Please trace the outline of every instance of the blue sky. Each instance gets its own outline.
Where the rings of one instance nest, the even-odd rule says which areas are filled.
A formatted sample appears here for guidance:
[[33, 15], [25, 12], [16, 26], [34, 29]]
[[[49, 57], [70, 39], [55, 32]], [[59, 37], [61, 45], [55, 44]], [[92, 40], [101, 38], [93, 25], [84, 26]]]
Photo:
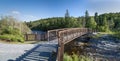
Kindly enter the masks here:
[[90, 15], [94, 15], [95, 12], [98, 12], [99, 14], [112, 12], [120, 12], [120, 0], [0, 0], [0, 16], [9, 15], [11, 15], [17, 18], [22, 21], [31, 21], [43, 18], [54, 17], [63, 17], [65, 13], [66, 9], [68, 9], [71, 16], [77, 17], [80, 16], [84, 16], [85, 11], [88, 10]]

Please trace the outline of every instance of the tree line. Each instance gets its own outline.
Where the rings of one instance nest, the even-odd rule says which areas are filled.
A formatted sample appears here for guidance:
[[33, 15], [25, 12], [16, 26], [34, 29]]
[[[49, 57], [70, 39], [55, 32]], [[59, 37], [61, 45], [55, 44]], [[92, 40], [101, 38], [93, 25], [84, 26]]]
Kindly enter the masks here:
[[100, 14], [100, 15], [96, 12], [94, 16], [90, 16], [88, 11], [86, 9], [85, 16], [78, 17], [74, 17], [70, 16], [69, 12], [70, 11], [66, 10], [65, 17], [55, 17], [43, 19], [38, 20], [34, 21], [26, 22], [26, 23], [28, 26], [29, 27], [33, 30], [40, 30], [45, 31], [54, 29], [67, 28], [77, 28], [75, 27], [83, 28], [81, 27], [85, 28], [84, 27], [88, 28], [97, 29], [99, 31], [105, 32], [109, 31], [120, 30], [120, 13], [110, 13]]

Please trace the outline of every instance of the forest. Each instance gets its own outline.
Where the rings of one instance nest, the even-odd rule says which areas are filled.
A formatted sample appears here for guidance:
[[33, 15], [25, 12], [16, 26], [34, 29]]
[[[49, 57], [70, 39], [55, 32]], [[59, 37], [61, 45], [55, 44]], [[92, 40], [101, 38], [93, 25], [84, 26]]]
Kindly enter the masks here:
[[31, 27], [29, 28], [33, 30], [38, 30], [45, 31], [54, 29], [67, 28], [74, 28], [78, 27], [81, 28], [83, 27], [95, 29], [98, 31], [103, 32], [118, 31], [120, 30], [120, 15], [119, 11], [118, 13], [108, 13], [100, 14], [100, 16], [97, 12], [93, 15], [95, 16], [90, 16], [88, 11], [86, 9], [85, 16], [78, 17], [74, 17], [70, 16], [69, 12], [68, 11], [67, 9], [64, 17], [57, 17], [42, 19], [34, 21], [26, 22], [25, 23], [29, 26], [27, 27]]

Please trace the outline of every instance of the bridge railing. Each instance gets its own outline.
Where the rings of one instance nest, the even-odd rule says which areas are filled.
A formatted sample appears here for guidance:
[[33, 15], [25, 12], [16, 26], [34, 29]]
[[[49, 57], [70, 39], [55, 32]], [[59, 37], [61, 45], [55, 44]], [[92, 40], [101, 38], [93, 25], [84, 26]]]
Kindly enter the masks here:
[[58, 41], [58, 32], [63, 31], [67, 29], [70, 29], [68, 28], [62, 28], [64, 29], [59, 29], [49, 30], [47, 33], [48, 37], [48, 41], [51, 41], [57, 39]]
[[58, 38], [58, 46], [59, 44], [58, 52], [58, 61], [63, 61], [64, 47], [65, 44], [75, 39], [76, 38], [77, 38], [85, 34], [93, 32], [92, 31], [92, 30], [88, 28], [69, 28], [71, 29], [67, 29], [62, 31], [57, 32]]
[[59, 38], [61, 40], [58, 40], [58, 44], [63, 43], [65, 44], [71, 41], [76, 38], [78, 38], [78, 37], [87, 33], [91, 33], [90, 29], [86, 28], [71, 28], [73, 29], [69, 29], [62, 31], [58, 32]]

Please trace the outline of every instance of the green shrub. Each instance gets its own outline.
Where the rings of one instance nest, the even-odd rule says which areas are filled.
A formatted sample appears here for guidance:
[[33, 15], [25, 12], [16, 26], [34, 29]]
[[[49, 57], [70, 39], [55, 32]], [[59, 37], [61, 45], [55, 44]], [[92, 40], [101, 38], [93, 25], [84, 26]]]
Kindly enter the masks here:
[[0, 35], [0, 39], [5, 39], [8, 40], [6, 39], [10, 40], [10, 37], [7, 35]]
[[115, 37], [119, 39], [120, 39], [120, 32], [116, 32], [112, 35]]
[[19, 41], [17, 42], [22, 42], [23, 44], [24, 40], [24, 37], [20, 37], [16, 39]]
[[81, 55], [73, 54], [74, 55], [69, 55], [65, 53], [64, 56], [64, 61], [93, 61], [90, 57]]
[[68, 55], [65, 53], [64, 56], [63, 60], [64, 58], [64, 61], [73, 61], [72, 57]]
[[13, 36], [13, 38], [12, 36], [10, 40], [14, 42], [17, 42], [19, 40], [17, 38]]
[[75, 54], [73, 54], [72, 57], [73, 57], [73, 61], [79, 61], [79, 56]]
[[17, 35], [21, 35], [20, 30], [16, 28], [14, 28], [10, 26], [8, 27], [3, 28], [1, 34], [8, 34]]
[[0, 39], [9, 40], [15, 42], [24, 42], [24, 37], [23, 37], [20, 35], [15, 35], [7, 34], [3, 34], [5, 35], [0, 35]]

